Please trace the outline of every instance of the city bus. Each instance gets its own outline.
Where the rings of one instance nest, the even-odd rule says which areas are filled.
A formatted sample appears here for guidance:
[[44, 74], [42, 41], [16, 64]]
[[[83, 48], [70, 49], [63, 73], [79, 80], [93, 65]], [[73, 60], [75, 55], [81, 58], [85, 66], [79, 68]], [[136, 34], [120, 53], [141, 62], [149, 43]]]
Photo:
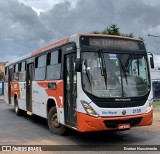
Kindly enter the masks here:
[[5, 65], [5, 100], [9, 105], [13, 105], [16, 113], [18, 116], [24, 112], [29, 115], [36, 115], [47, 119], [49, 129], [53, 133], [59, 135], [64, 134], [67, 128], [71, 128], [80, 132], [85, 132], [111, 130], [128, 130], [133, 127], [147, 126], [152, 124], [153, 116], [152, 102], [153, 102], [152, 86], [150, 76], [150, 67], [154, 68], [153, 55], [148, 58], [148, 56], [143, 41], [138, 39], [121, 36], [94, 34], [75, 34], [36, 50]]

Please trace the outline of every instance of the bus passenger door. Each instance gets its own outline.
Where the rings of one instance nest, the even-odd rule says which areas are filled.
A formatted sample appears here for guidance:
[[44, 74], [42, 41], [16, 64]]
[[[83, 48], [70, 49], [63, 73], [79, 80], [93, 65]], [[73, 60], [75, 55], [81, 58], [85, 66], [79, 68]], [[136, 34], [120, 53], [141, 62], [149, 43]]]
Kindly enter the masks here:
[[32, 112], [31, 114], [32, 110], [32, 87], [33, 73], [34, 64], [32, 63], [28, 64], [27, 64], [26, 79], [26, 106], [27, 114], [30, 114], [31, 116]]
[[71, 126], [76, 127], [77, 125], [77, 121], [76, 108], [77, 108], [76, 104], [77, 92], [77, 78], [75, 68], [76, 54], [74, 53], [69, 53], [71, 54], [66, 54], [64, 57], [64, 91], [65, 99], [64, 103], [65, 113], [65, 120], [66, 124], [70, 125]]
[[11, 104], [11, 85], [13, 73], [13, 69], [11, 69], [13, 68], [9, 69], [8, 82], [8, 103]]

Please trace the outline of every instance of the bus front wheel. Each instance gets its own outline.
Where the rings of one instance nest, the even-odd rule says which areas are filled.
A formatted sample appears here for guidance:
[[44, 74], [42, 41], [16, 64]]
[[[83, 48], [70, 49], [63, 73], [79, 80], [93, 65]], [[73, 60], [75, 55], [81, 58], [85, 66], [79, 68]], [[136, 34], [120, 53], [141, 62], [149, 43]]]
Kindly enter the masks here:
[[49, 111], [48, 116], [48, 120], [47, 118], [49, 128], [52, 133], [57, 135], [61, 135], [65, 133], [66, 129], [66, 127], [58, 122], [57, 110], [56, 107], [52, 107]]

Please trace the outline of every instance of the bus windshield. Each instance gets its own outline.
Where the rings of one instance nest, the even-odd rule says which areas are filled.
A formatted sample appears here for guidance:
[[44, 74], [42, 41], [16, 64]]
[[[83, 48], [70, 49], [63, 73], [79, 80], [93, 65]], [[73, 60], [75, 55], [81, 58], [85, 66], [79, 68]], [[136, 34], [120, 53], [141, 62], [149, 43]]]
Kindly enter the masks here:
[[123, 53], [123, 54], [108, 52], [100, 51], [98, 52], [82, 52], [82, 77], [83, 89], [89, 93], [95, 96], [100, 97], [138, 97], [146, 95], [149, 92], [150, 88], [149, 74], [147, 62], [147, 56], [143, 54], [127, 53]]

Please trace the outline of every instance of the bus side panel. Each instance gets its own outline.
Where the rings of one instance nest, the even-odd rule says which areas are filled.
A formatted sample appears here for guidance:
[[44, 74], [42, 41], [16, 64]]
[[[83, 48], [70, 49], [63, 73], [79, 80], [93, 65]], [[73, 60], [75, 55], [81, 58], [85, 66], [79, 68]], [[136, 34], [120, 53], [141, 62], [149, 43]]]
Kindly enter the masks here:
[[42, 83], [42, 86], [38, 86], [40, 85], [35, 81], [33, 81], [32, 84], [32, 113], [39, 116], [46, 118], [47, 118], [46, 114], [47, 110], [46, 112], [46, 106], [48, 98], [48, 96], [45, 90], [46, 89], [48, 84], [47, 85], [44, 81], [40, 83]]
[[18, 101], [19, 108], [25, 111], [26, 111], [26, 83], [24, 82], [19, 82], [19, 86], [20, 90], [19, 89], [20, 93], [19, 92], [20, 95]]
[[[58, 121], [63, 124], [64, 124], [64, 117], [63, 98], [63, 82], [58, 80], [59, 81], [55, 80], [57, 81], [43, 81], [33, 82], [32, 87], [33, 94], [32, 101], [33, 99], [32, 110], [33, 113], [42, 117], [47, 118], [47, 103], [49, 99], [51, 99], [55, 102], [57, 109], [58, 117]], [[48, 83], [56, 83], [57, 87], [56, 89], [52, 89], [48, 88]]]
[[[15, 91], [16, 87], [14, 82], [12, 82], [11, 85], [11, 105], [15, 106], [14, 105], [14, 96], [16, 89]], [[15, 87], [14, 88], [14, 86], [15, 86]]]
[[65, 124], [64, 115], [64, 84], [63, 80], [55, 80], [47, 82], [50, 83], [56, 83], [56, 88], [54, 89], [48, 88], [47, 87], [46, 92], [48, 96], [48, 97], [52, 99], [52, 97], [55, 101], [57, 109], [58, 121], [59, 122], [62, 124]]
[[11, 93], [11, 98], [13, 106], [14, 104], [14, 96], [17, 95], [17, 99], [19, 100], [20, 96], [20, 90], [19, 83], [17, 82], [13, 82], [12, 84]]

